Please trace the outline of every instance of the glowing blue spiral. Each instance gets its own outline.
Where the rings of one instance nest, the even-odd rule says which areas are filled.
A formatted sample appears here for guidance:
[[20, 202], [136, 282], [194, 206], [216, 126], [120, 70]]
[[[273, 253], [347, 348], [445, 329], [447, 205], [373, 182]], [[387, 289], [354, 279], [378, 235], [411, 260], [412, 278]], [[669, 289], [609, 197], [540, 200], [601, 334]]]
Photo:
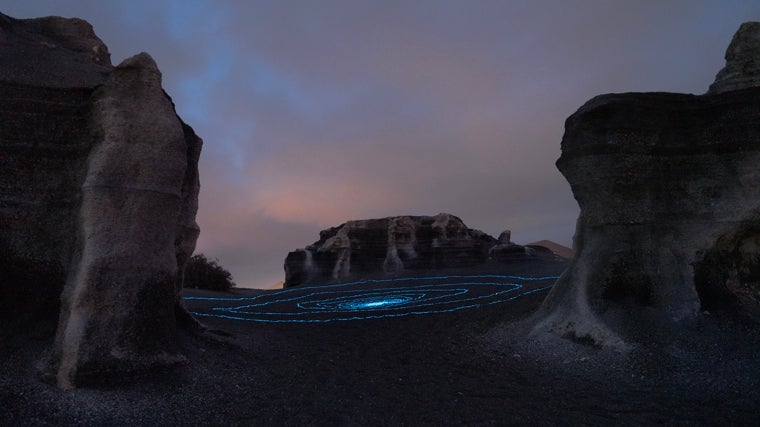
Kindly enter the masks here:
[[490, 275], [473, 276], [443, 276], [366, 280], [340, 284], [289, 288], [279, 291], [263, 293], [252, 297], [229, 298], [185, 297], [185, 301], [212, 301], [217, 304], [208, 311], [193, 311], [193, 315], [248, 321], [285, 323], [289, 322], [308, 323], [371, 319], [451, 312], [510, 301], [522, 296], [549, 289], [557, 276], [533, 277]]

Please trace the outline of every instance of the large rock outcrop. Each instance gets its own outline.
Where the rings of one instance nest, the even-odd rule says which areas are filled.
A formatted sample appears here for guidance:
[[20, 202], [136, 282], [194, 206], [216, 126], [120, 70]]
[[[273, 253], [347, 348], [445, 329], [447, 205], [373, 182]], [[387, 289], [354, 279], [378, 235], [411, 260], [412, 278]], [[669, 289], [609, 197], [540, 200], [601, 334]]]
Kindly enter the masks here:
[[[567, 120], [558, 167], [569, 182], [581, 209], [574, 240], [575, 259], [544, 302], [537, 331], [548, 330], [583, 341], [622, 347], [642, 339], [668, 339], [668, 333], [677, 333], [679, 322], [696, 317], [703, 310], [726, 310], [757, 314], [760, 307], [760, 115], [760, 90], [757, 86], [757, 67], [743, 67], [750, 75], [735, 74], [737, 64], [757, 64], [760, 27], [756, 23], [743, 25], [729, 48], [727, 70], [720, 73], [709, 94], [700, 96], [665, 93], [636, 93], [605, 95], [590, 100]], [[736, 47], [750, 39], [754, 45]]]
[[284, 287], [294, 286], [306, 283], [316, 283], [382, 275], [394, 275], [410, 270], [432, 270], [446, 268], [469, 267], [483, 263], [491, 256], [502, 260], [530, 256], [531, 249], [510, 243], [508, 232], [502, 233], [499, 241], [481, 231], [468, 228], [458, 217], [444, 213], [434, 216], [404, 216], [352, 221], [320, 232], [320, 240], [309, 246], [289, 253], [285, 261], [286, 279]]
[[713, 94], [752, 87], [760, 86], [760, 22], [748, 22], [741, 25], [739, 29], [735, 34], [725, 54], [726, 66], [717, 73], [715, 81], [710, 87], [708, 93]]
[[0, 302], [4, 315], [10, 317], [32, 312], [35, 317], [58, 317], [57, 334], [44, 372], [62, 387], [72, 387], [87, 380], [149, 369], [183, 360], [174, 345], [178, 318], [188, 320], [180, 299], [182, 268], [194, 249], [199, 230], [195, 220], [199, 187], [198, 164], [202, 141], [176, 114], [171, 99], [162, 91], [160, 70], [148, 54], [141, 53], [113, 68], [107, 48], [84, 20], [53, 17], [17, 21], [0, 13], [0, 217]]

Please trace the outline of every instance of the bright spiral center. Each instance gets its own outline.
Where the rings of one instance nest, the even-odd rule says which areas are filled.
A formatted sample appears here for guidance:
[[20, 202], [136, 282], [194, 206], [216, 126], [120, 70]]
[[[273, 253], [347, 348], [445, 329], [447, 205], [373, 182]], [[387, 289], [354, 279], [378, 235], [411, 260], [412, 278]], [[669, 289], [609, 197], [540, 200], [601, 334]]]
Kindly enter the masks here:
[[342, 304], [341, 303], [342, 308], [352, 310], [375, 309], [390, 306], [395, 306], [407, 302], [411, 300], [411, 298], [403, 298], [398, 297], [392, 298], [377, 299], [362, 301], [363, 300], [356, 301], [352, 301]]

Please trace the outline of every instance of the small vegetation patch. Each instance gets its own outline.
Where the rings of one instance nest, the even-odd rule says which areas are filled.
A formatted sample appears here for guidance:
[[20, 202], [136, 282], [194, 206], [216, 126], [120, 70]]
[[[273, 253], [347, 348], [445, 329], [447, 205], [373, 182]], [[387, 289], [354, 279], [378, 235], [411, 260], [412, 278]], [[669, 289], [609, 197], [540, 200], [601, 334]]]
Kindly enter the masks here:
[[194, 288], [218, 291], [226, 291], [235, 286], [231, 273], [222, 267], [219, 263], [218, 259], [211, 260], [202, 254], [196, 254], [189, 259], [185, 269], [184, 280], [184, 288]]

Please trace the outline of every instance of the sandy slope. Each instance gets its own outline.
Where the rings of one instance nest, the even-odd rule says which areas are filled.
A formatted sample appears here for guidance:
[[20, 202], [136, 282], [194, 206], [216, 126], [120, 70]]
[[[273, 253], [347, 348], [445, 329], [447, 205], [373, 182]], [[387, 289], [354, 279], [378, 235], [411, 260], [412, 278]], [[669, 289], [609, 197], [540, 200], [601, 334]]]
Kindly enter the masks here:
[[527, 244], [527, 246], [540, 246], [544, 247], [548, 249], [556, 255], [567, 259], [571, 259], [574, 257], [574, 253], [572, 249], [563, 245], [561, 245], [555, 242], [547, 240], [542, 240]]

